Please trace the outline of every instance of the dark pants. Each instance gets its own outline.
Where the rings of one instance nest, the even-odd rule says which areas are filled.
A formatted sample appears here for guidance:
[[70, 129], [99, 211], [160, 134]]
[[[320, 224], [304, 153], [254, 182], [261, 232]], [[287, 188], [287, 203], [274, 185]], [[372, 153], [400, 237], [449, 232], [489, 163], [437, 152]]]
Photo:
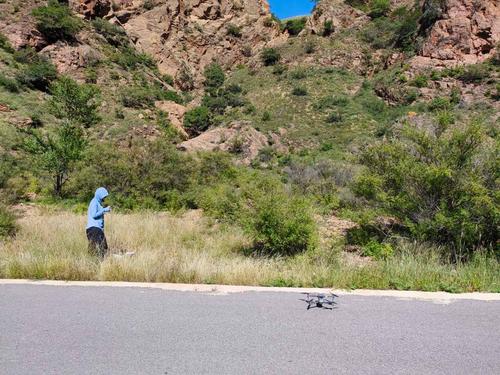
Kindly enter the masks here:
[[87, 237], [89, 242], [89, 250], [92, 254], [97, 256], [103, 259], [107, 252], [108, 248], [107, 241], [104, 233], [102, 229], [95, 227], [91, 227], [86, 230]]

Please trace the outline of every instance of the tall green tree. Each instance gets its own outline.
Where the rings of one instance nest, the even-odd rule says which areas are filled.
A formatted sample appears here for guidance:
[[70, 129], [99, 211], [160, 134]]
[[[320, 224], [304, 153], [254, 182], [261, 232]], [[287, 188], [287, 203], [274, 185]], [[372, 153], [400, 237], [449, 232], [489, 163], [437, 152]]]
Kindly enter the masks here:
[[61, 196], [63, 186], [67, 181], [74, 163], [82, 158], [87, 143], [85, 135], [81, 126], [72, 123], [68, 121], [63, 121], [53, 134], [42, 134], [38, 129], [32, 129], [24, 130], [27, 136], [23, 145], [24, 150], [31, 155], [36, 156], [36, 162], [41, 169], [49, 173], [53, 181], [53, 191], [56, 196]]
[[50, 93], [52, 96], [50, 103], [51, 112], [57, 117], [61, 119], [66, 119], [76, 124], [82, 125], [86, 128], [90, 127], [96, 124], [100, 121], [100, 117], [98, 111], [100, 104], [100, 92], [97, 86], [89, 84], [80, 84], [68, 77], [64, 76], [50, 84]]
[[83, 158], [87, 143], [87, 138], [85, 129], [96, 124], [101, 120], [98, 111], [100, 103], [100, 92], [94, 85], [80, 84], [68, 77], [61, 77], [50, 86], [50, 92], [52, 96], [50, 103], [51, 112], [63, 121], [57, 127], [55, 131], [49, 132], [42, 129], [31, 129], [24, 130], [25, 136], [23, 147], [26, 152], [34, 157], [36, 164], [52, 177], [54, 195], [61, 196], [63, 191], [63, 187], [69, 178], [70, 174], [75, 163]]

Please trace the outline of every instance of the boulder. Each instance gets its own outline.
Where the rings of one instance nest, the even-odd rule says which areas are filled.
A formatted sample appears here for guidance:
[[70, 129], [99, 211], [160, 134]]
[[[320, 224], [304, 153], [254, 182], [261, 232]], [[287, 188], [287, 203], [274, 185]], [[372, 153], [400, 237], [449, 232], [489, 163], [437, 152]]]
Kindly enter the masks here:
[[178, 149], [186, 152], [209, 151], [214, 151], [219, 150], [238, 154], [243, 164], [249, 165], [258, 155], [260, 151], [267, 147], [273, 146], [269, 141], [267, 136], [254, 128], [249, 121], [235, 121], [227, 127], [220, 127], [209, 130], [197, 137], [184, 142], [178, 145]]
[[307, 21], [306, 28], [311, 34], [324, 35], [325, 23], [331, 21], [332, 25], [332, 29], [331, 32], [333, 33], [341, 29], [350, 28], [357, 28], [369, 21], [369, 17], [363, 12], [346, 4], [343, 0], [326, 0], [318, 3], [312, 15]]

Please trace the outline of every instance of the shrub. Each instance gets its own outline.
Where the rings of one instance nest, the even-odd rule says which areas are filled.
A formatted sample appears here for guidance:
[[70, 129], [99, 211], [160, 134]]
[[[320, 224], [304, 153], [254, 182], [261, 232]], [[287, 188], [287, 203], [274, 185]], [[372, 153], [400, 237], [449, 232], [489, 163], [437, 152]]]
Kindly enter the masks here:
[[433, 131], [405, 127], [402, 132], [391, 139], [370, 147], [365, 151], [361, 160], [367, 168], [363, 180], [375, 182], [367, 195], [358, 189], [357, 193], [375, 201], [406, 225], [413, 237], [425, 241], [432, 241], [446, 245], [453, 250], [452, 257], [457, 261], [461, 255], [467, 256], [480, 247], [495, 247], [497, 240], [496, 229], [499, 224], [500, 215], [496, 183], [497, 168], [495, 150], [483, 127], [478, 122], [472, 122], [463, 127], [449, 130], [438, 127]]
[[290, 77], [298, 80], [303, 79], [307, 77], [307, 72], [306, 70], [302, 68], [298, 68], [291, 72], [290, 73]]
[[301, 18], [296, 18], [288, 20], [284, 23], [283, 29], [287, 31], [292, 36], [297, 36], [305, 27], [307, 21], [307, 17], [299, 17]]
[[101, 34], [106, 39], [108, 43], [116, 47], [121, 46], [128, 46], [129, 42], [127, 35], [125, 31], [122, 27], [118, 26], [100, 18], [97, 18], [92, 21], [92, 24], [97, 33]]
[[145, 0], [143, 4], [143, 8], [146, 10], [152, 10], [155, 6], [155, 4], [153, 0]]
[[204, 71], [205, 82], [204, 83], [205, 87], [210, 90], [214, 90], [219, 88], [223, 86], [225, 81], [225, 74], [222, 68], [218, 63], [214, 62], [207, 66]]
[[16, 221], [15, 217], [8, 209], [3, 206], [0, 206], [0, 239], [5, 237], [12, 236], [16, 233], [17, 229]]
[[427, 76], [423, 75], [417, 75], [410, 83], [410, 85], [420, 88], [422, 88], [427, 87], [428, 83], [428, 79]]
[[77, 18], [73, 17], [69, 8], [67, 5], [60, 4], [58, 0], [49, 0], [48, 5], [34, 9], [32, 13], [36, 20], [37, 24], [37, 29], [50, 41], [54, 41], [63, 39], [68, 40], [72, 40], [82, 27], [82, 22]]
[[324, 22], [322, 35], [323, 37], [327, 37], [331, 35], [334, 31], [334, 27], [333, 22], [332, 20], [325, 20]]
[[370, 9], [368, 15], [373, 18], [376, 18], [384, 16], [388, 14], [390, 10], [390, 0], [372, 0], [370, 3]]
[[131, 108], [138, 108], [136, 109], [144, 108], [148, 108], [153, 107], [155, 102], [157, 98], [157, 93], [153, 91], [150, 87], [146, 86], [134, 86], [125, 88], [121, 94], [121, 101], [123, 106]]
[[304, 52], [307, 54], [311, 54], [315, 52], [316, 47], [313, 41], [307, 41], [304, 46]]
[[9, 53], [14, 53], [15, 50], [14, 49], [10, 43], [8, 39], [4, 34], [0, 33], [0, 48]]
[[242, 36], [241, 27], [238, 26], [233, 24], [229, 24], [227, 28], [227, 34], [234, 37], [239, 38]]
[[337, 123], [342, 122], [343, 118], [342, 114], [338, 112], [333, 112], [329, 114], [326, 119], [326, 122], [331, 124], [333, 123]]
[[362, 252], [364, 256], [369, 256], [379, 260], [390, 258], [394, 253], [393, 247], [388, 243], [380, 243], [372, 240], [362, 248]]
[[189, 133], [193, 135], [197, 135], [208, 129], [213, 123], [213, 118], [211, 113], [209, 109], [205, 106], [201, 106], [186, 112], [184, 119], [184, 126]]
[[32, 48], [30, 47], [26, 47], [28, 48], [23, 48], [17, 51], [15, 51], [13, 56], [15, 61], [19, 63], [26, 64], [37, 62], [40, 58], [36, 51]]
[[489, 71], [487, 66], [483, 64], [478, 64], [474, 65], [470, 65], [465, 68], [462, 73], [458, 75], [458, 79], [459, 79], [465, 83], [479, 83], [483, 81], [489, 77]]
[[430, 111], [434, 111], [439, 110], [439, 111], [448, 110], [452, 107], [449, 99], [444, 97], [436, 97], [429, 103], [428, 107]]
[[273, 48], [265, 48], [262, 53], [261, 55], [261, 59], [264, 65], [267, 66], [273, 65], [277, 64], [281, 57], [280, 53], [275, 49]]
[[294, 87], [292, 91], [292, 95], [297, 96], [307, 96], [308, 94], [308, 92], [306, 88], [301, 86], [296, 86], [298, 87]]
[[98, 110], [100, 105], [100, 91], [96, 86], [88, 84], [79, 84], [71, 78], [63, 76], [50, 85], [50, 92], [52, 96], [50, 103], [51, 110], [54, 115], [59, 118], [64, 118], [87, 128], [96, 124], [100, 121]]
[[127, 46], [120, 49], [112, 55], [111, 60], [123, 68], [129, 70], [133, 70], [143, 66], [151, 68], [156, 68], [156, 63], [152, 57], [144, 53], [138, 53], [133, 47]]
[[1, 73], [0, 74], [0, 87], [3, 87], [8, 91], [12, 93], [17, 93], [21, 90], [20, 89], [18, 82], [15, 80], [7, 77]]
[[256, 246], [263, 254], [287, 256], [294, 255], [315, 247], [316, 243], [316, 228], [315, 223], [309, 210], [308, 204], [304, 200], [271, 194], [272, 195], [266, 196], [256, 203], [256, 211], [251, 220], [250, 231], [253, 236]]
[[273, 69], [273, 74], [277, 75], [281, 75], [288, 70], [288, 67], [286, 65], [282, 64], [276, 64]]
[[48, 60], [44, 58], [38, 57], [37, 59], [23, 68], [16, 78], [20, 83], [25, 85], [31, 88], [41, 90], [46, 92], [51, 82], [57, 78], [57, 71], [55, 66]]
[[267, 122], [271, 120], [271, 114], [267, 111], [266, 111], [262, 114], [262, 118], [261, 118], [263, 122]]

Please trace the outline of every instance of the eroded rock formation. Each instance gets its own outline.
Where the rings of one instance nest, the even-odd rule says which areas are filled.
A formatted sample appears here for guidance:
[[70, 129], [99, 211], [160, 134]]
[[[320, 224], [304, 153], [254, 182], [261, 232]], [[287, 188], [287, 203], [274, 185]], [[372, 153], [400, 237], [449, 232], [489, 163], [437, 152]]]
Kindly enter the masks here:
[[281, 35], [278, 26], [265, 22], [270, 16], [267, 0], [165, 0], [152, 2], [148, 9], [144, 9], [144, 2], [134, 2], [133, 6], [116, 13], [115, 22], [122, 23], [129, 36], [139, 49], [153, 56], [157, 60], [160, 71], [173, 76], [179, 86], [186, 88], [199, 85], [204, 67], [215, 60], [227, 67], [250, 60], [264, 45]]
[[428, 35], [419, 57], [414, 59], [414, 63], [418, 65], [443, 66], [462, 64], [471, 64], [483, 61], [492, 56], [496, 47], [500, 41], [500, 1], [496, 0], [445, 0], [442, 9], [442, 13], [440, 17], [429, 30]]

